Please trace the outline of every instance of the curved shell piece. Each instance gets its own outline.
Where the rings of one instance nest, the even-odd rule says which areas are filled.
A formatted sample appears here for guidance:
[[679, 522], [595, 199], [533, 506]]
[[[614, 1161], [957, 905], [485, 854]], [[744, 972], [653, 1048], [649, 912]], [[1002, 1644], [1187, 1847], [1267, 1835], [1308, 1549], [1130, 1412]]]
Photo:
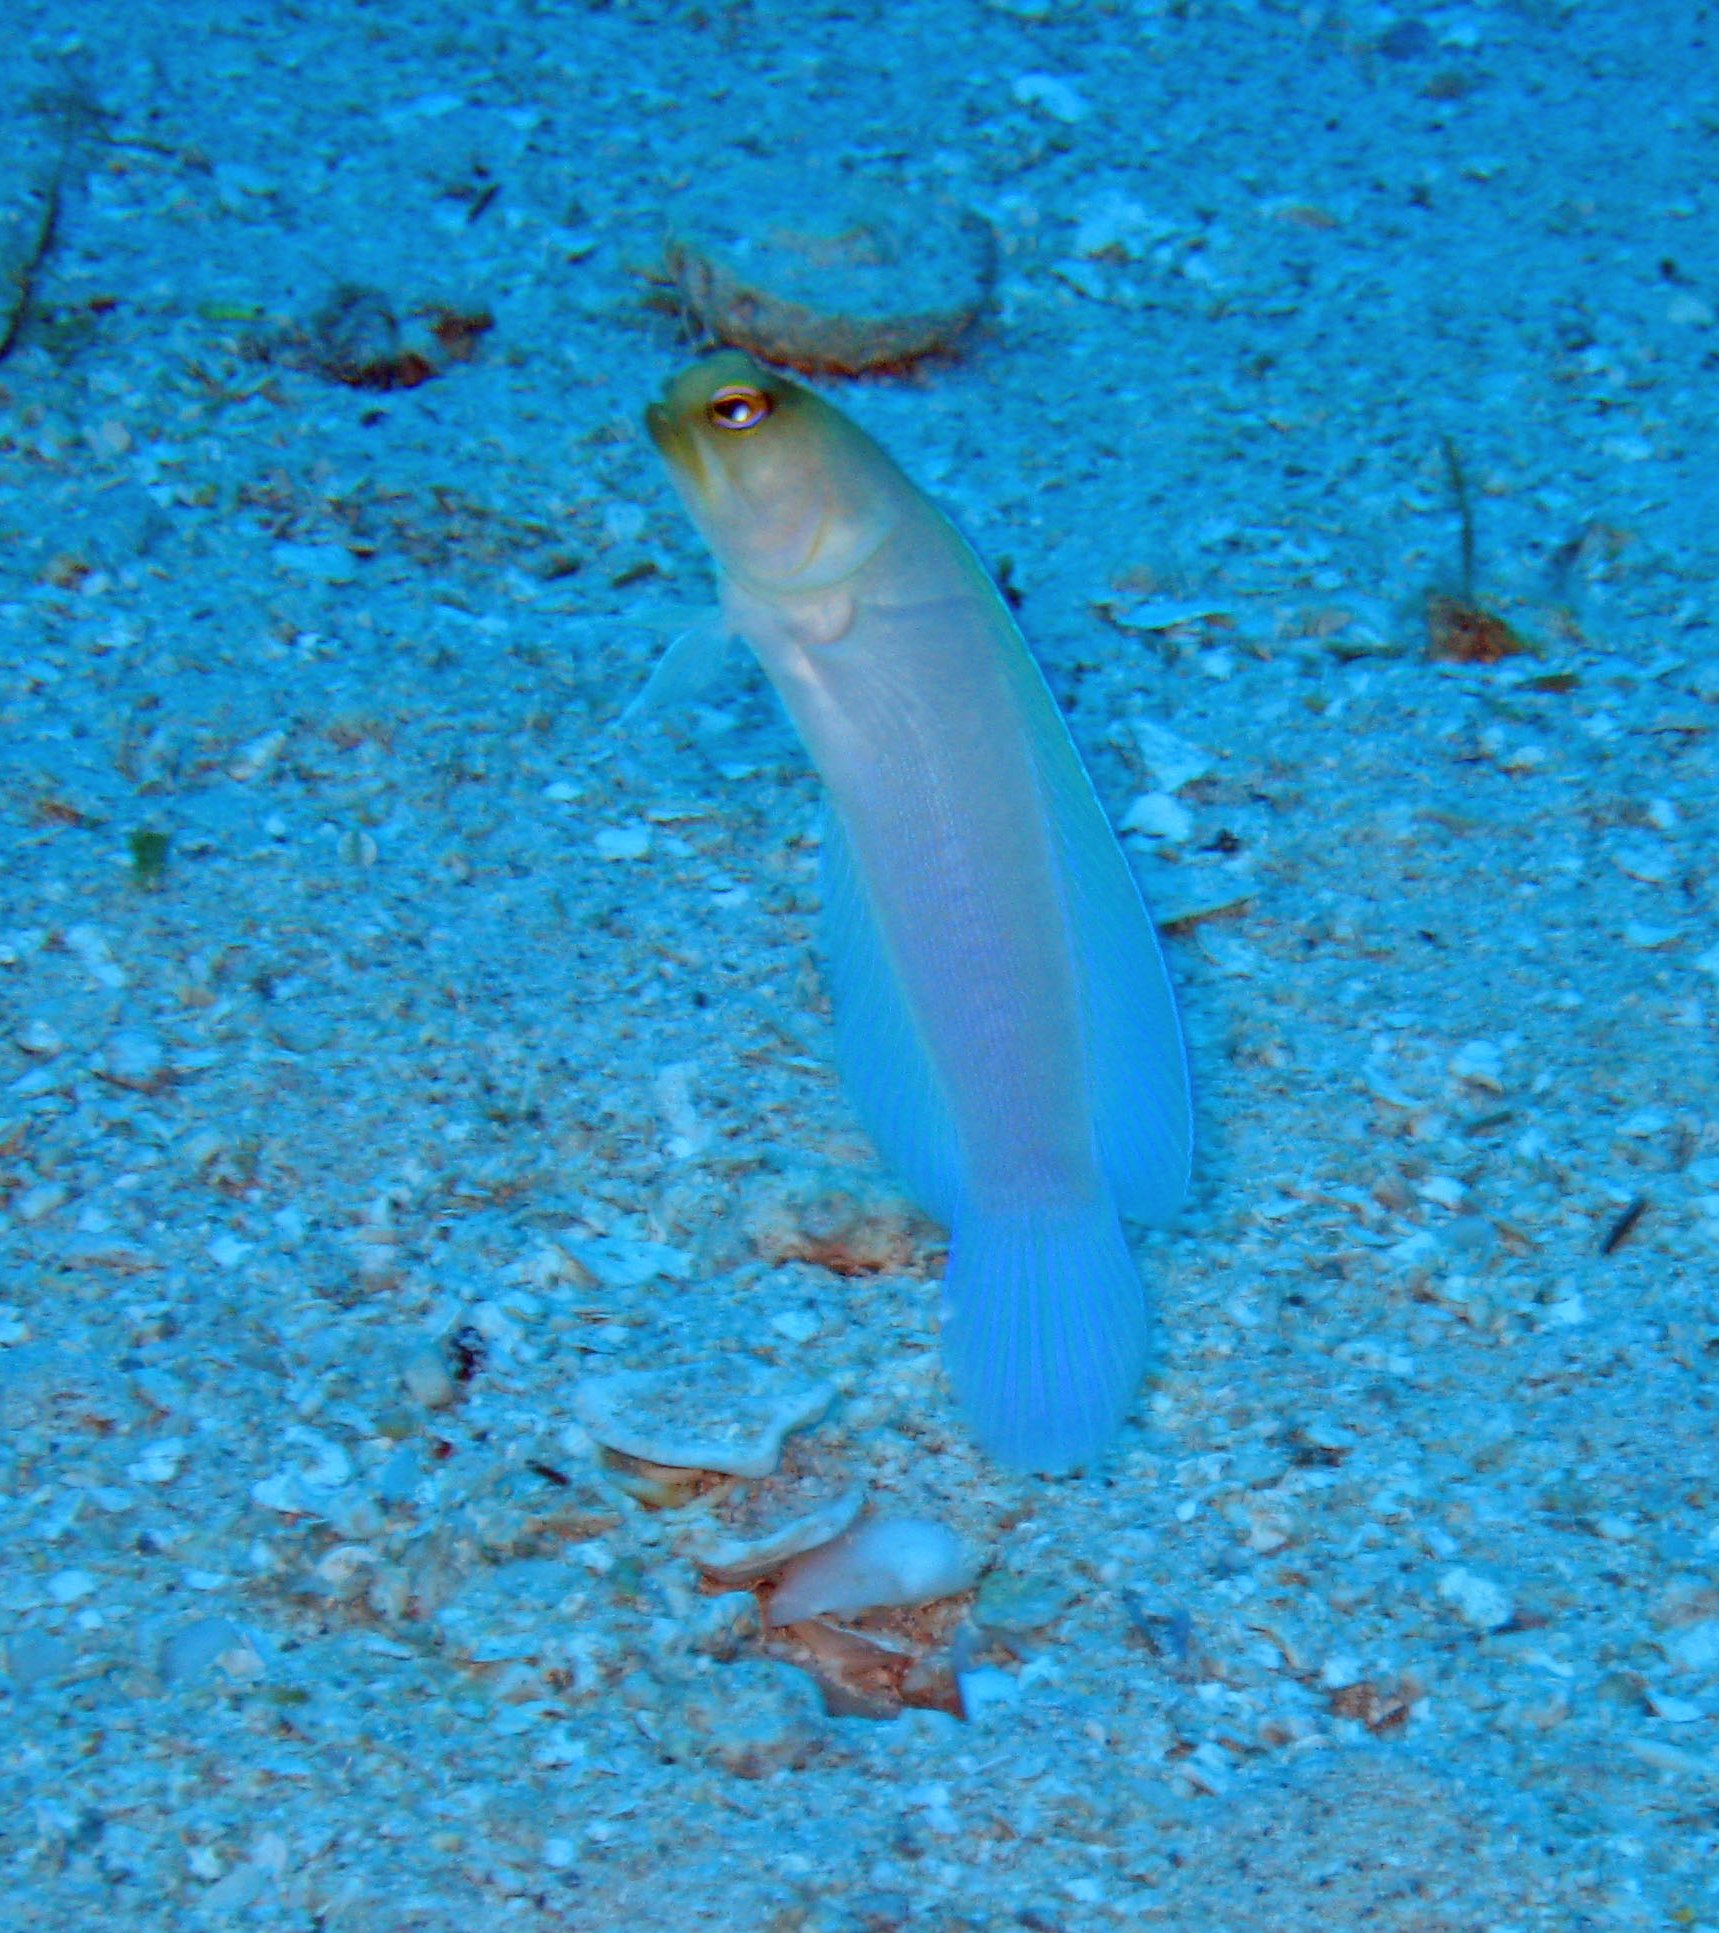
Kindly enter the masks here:
[[832, 1543], [851, 1527], [864, 1505], [867, 1494], [863, 1486], [852, 1486], [759, 1535], [743, 1536], [718, 1525], [703, 1527], [685, 1540], [682, 1550], [710, 1576], [729, 1585], [750, 1585], [779, 1570], [795, 1558]]
[[978, 1562], [949, 1527], [927, 1518], [875, 1519], [789, 1564], [766, 1609], [767, 1623], [781, 1625], [825, 1615], [848, 1616], [879, 1608], [917, 1606], [966, 1590], [978, 1576]]

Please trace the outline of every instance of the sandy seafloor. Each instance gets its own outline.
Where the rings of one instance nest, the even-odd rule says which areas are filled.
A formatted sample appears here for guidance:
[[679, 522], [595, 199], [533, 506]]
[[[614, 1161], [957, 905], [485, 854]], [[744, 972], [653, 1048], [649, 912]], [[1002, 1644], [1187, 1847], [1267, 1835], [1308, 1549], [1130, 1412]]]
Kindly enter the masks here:
[[[919, 5], [131, 5], [10, 0], [0, 54], [6, 204], [70, 128], [62, 212], [29, 325], [0, 372], [0, 1628], [0, 1921], [31, 1927], [1076, 1929], [1719, 1927], [1719, 1086], [1719, 607], [1719, 14], [1698, 0], [1435, 5]], [[997, 227], [998, 303], [958, 359], [840, 393], [1020, 588], [1022, 619], [1113, 813], [1154, 788], [1132, 719], [1162, 724], [1206, 755], [1168, 838], [1134, 840], [1160, 904], [1230, 907], [1168, 936], [1196, 1077], [1200, 1143], [1187, 1212], [1139, 1241], [1161, 1354], [1115, 1454], [1079, 1482], [1002, 1475], [968, 1445], [936, 1365], [937, 1237], [895, 1208], [836, 1082], [815, 953], [816, 787], [755, 673], [642, 732], [615, 727], [674, 613], [708, 601], [710, 575], [637, 422], [686, 340], [643, 296], [669, 198], [747, 158], [805, 155], [958, 197]], [[676, 1548], [686, 1526], [607, 1487], [570, 1406], [579, 1378], [730, 1353], [840, 1390], [790, 1461], [851, 1473], [882, 1511], [938, 1516], [1053, 1607], [1045, 1627], [972, 1658], [971, 1717], [825, 1718]], [[477, 357], [412, 390], [377, 396], [254, 355], [342, 283], [494, 310]], [[1444, 438], [1473, 484], [1480, 591], [1538, 648], [1489, 668], [1428, 662], [1419, 602], [1459, 556]], [[798, 1201], [856, 1188], [880, 1273], [782, 1259]], [[1219, 613], [1166, 634], [1115, 620], [1178, 599]], [[137, 833], [169, 838], [160, 878], [139, 878]]]

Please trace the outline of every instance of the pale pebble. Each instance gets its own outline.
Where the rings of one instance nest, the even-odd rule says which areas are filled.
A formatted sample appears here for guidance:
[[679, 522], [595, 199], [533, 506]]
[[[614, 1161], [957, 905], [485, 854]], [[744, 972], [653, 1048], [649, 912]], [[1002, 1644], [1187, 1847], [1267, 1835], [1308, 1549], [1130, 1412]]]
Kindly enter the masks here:
[[167, 1077], [165, 1047], [156, 1035], [142, 1028], [122, 1028], [109, 1035], [103, 1045], [96, 1069], [101, 1076], [113, 1084], [141, 1092], [154, 1091]]
[[1172, 844], [1185, 843], [1193, 831], [1193, 817], [1185, 806], [1166, 792], [1154, 792], [1137, 797], [1123, 815], [1119, 828], [1122, 832], [1160, 839]]
[[45, 1220], [62, 1207], [69, 1198], [70, 1191], [64, 1184], [56, 1182], [42, 1182], [29, 1187], [13, 1199], [10, 1210], [20, 1222], [31, 1224]]
[[1708, 1619], [1696, 1623], [1678, 1632], [1675, 1636], [1660, 1641], [1660, 1646], [1670, 1664], [1677, 1670], [1692, 1673], [1719, 1674], [1719, 1619]]
[[49, 1059], [63, 1051], [65, 1044], [63, 1036], [47, 1021], [37, 1018], [28, 1022], [15, 1033], [14, 1041], [21, 1051], [34, 1057]]
[[1650, 1689], [1646, 1694], [1646, 1702], [1653, 1715], [1666, 1722], [1680, 1725], [1697, 1723], [1706, 1718], [1707, 1714], [1703, 1707], [1693, 1701]]
[[1478, 1632], [1498, 1631], [1511, 1622], [1515, 1614], [1514, 1602], [1510, 1593], [1498, 1581], [1462, 1567], [1456, 1567], [1444, 1573], [1437, 1584], [1438, 1597], [1453, 1608], [1460, 1618]]
[[1212, 759], [1203, 750], [1162, 725], [1142, 717], [1130, 717], [1126, 724], [1142, 763], [1160, 791], [1172, 794], [1207, 775], [1212, 770]]
[[1681, 939], [1681, 928], [1657, 925], [1631, 920], [1622, 928], [1622, 936], [1626, 944], [1638, 950], [1649, 951], [1664, 951], [1676, 947]]
[[457, 1399], [458, 1387], [449, 1369], [443, 1348], [437, 1344], [425, 1344], [413, 1350], [402, 1366], [401, 1378], [408, 1395], [428, 1409], [436, 1410], [448, 1408]]
[[639, 824], [634, 826], [602, 828], [593, 836], [592, 845], [599, 858], [607, 862], [642, 861], [650, 855], [653, 843], [650, 829], [647, 825]]
[[97, 1579], [89, 1572], [79, 1569], [69, 1569], [56, 1574], [48, 1580], [46, 1588], [50, 1599], [56, 1604], [64, 1606], [80, 1601], [94, 1592], [97, 1587]]
[[1021, 105], [1040, 109], [1053, 119], [1065, 125], [1075, 125], [1087, 118], [1091, 108], [1072, 82], [1052, 74], [1034, 72], [1018, 76], [1011, 85], [1012, 98]]
[[170, 1482], [178, 1475], [188, 1447], [182, 1438], [165, 1438], [146, 1445], [138, 1457], [126, 1466], [126, 1474], [134, 1481], [160, 1485]]

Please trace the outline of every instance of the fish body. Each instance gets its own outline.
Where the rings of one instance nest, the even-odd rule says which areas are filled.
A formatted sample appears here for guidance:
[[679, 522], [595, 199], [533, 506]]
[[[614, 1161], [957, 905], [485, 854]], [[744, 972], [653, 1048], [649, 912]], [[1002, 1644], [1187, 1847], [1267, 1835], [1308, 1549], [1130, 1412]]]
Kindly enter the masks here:
[[866, 434], [822, 399], [735, 352], [722, 352], [679, 376], [646, 418], [682, 497], [720, 566], [723, 627], [745, 639], [780, 695], [828, 791], [823, 857], [823, 932], [844, 1079], [870, 1132], [917, 1200], [952, 1230], [945, 1284], [944, 1352], [961, 1405], [985, 1448], [1011, 1465], [1058, 1471], [1092, 1460], [1118, 1428], [1147, 1361], [1147, 1305], [1119, 1217], [1167, 1218], [1185, 1192], [1190, 1144], [1187, 1069], [1172, 995], [1148, 914], [1061, 716], [1006, 605], [957, 531]]

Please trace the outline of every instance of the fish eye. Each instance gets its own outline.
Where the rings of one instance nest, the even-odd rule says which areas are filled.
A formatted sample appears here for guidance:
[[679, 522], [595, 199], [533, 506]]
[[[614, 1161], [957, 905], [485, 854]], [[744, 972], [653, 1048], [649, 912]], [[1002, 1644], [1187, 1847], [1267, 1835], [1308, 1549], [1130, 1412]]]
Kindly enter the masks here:
[[773, 410], [773, 400], [766, 392], [748, 385], [730, 385], [719, 389], [711, 399], [707, 409], [710, 419], [715, 426], [733, 431], [746, 431], [754, 428], [765, 420]]

